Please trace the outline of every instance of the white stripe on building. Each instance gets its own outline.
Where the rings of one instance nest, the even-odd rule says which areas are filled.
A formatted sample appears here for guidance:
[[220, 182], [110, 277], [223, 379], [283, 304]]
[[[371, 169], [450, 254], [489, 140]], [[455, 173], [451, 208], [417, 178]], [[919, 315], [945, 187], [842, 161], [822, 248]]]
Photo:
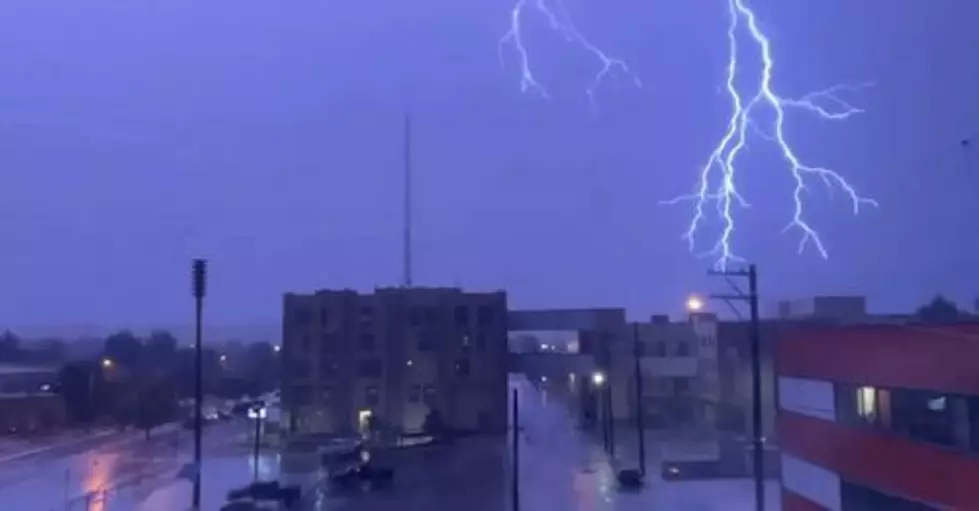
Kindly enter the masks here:
[[834, 393], [834, 388], [832, 382], [790, 377], [778, 377], [779, 409], [792, 412], [807, 416], [835, 422], [836, 417]]
[[838, 511], [842, 510], [841, 495], [841, 485], [839, 477], [832, 472], [783, 452], [781, 456], [781, 473], [782, 485], [784, 489], [790, 491], [831, 511]]

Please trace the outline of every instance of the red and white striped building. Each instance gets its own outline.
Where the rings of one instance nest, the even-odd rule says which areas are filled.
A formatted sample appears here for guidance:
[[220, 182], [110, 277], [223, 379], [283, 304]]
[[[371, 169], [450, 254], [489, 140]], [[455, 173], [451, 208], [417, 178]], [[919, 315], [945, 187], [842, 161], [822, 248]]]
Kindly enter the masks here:
[[782, 511], [832, 510], [837, 511], [893, 511], [943, 509], [979, 511], [979, 323], [940, 326], [862, 325], [808, 328], [783, 334], [775, 345], [778, 405], [777, 428], [781, 452]]

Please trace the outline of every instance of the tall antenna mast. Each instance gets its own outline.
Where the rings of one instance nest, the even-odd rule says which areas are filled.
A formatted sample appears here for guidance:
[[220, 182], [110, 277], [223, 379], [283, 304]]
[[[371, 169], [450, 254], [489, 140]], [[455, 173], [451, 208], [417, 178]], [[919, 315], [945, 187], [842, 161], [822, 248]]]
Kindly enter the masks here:
[[403, 265], [404, 277], [403, 286], [409, 289], [412, 285], [412, 201], [411, 162], [411, 117], [406, 113], [404, 128], [404, 190], [403, 204], [404, 208], [403, 215], [404, 226], [403, 239]]

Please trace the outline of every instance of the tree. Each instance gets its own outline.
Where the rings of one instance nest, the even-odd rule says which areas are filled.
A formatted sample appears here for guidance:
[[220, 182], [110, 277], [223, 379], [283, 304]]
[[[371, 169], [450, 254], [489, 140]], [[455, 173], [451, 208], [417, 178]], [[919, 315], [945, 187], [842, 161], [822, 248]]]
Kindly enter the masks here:
[[147, 439], [150, 437], [153, 428], [171, 421], [175, 418], [177, 409], [177, 398], [175, 390], [171, 384], [165, 380], [151, 380], [143, 384], [137, 393], [133, 417], [135, 426], [144, 431]]
[[124, 330], [113, 334], [106, 338], [104, 346], [104, 355], [110, 359], [115, 363], [129, 370], [138, 370], [141, 366], [143, 362], [144, 352], [144, 347], [140, 340], [131, 331]]
[[931, 302], [918, 308], [914, 315], [917, 320], [924, 323], [935, 323], [935, 324], [956, 322], [965, 318], [967, 315], [960, 311], [954, 303], [948, 300], [941, 295], [936, 295]]
[[169, 332], [161, 330], [154, 330], [145, 341], [144, 353], [151, 365], [157, 372], [168, 375], [172, 375], [176, 361], [178, 349], [177, 339]]
[[88, 424], [94, 421], [98, 414], [100, 409], [98, 397], [104, 385], [97, 364], [93, 362], [77, 362], [67, 364], [60, 369], [57, 390], [64, 400], [69, 421], [76, 424]]
[[261, 391], [266, 391], [275, 387], [278, 373], [277, 366], [278, 359], [271, 344], [267, 342], [258, 342], [253, 344], [249, 345], [245, 353], [245, 360], [244, 369], [246, 378], [254, 382]]
[[22, 358], [22, 351], [20, 338], [8, 330], [0, 334], [0, 362], [20, 362]]

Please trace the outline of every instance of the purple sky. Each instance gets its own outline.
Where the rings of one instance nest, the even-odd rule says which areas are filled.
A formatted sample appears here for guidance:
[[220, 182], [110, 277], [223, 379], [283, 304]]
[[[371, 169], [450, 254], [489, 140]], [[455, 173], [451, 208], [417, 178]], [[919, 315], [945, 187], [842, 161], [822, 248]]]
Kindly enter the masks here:
[[[549, 102], [520, 92], [516, 67], [499, 68], [495, 44], [507, 27], [509, 0], [478, 1], [176, 0], [3, 0], [0, 14], [0, 325], [181, 323], [190, 318], [189, 260], [196, 255], [211, 259], [210, 320], [222, 324], [277, 322], [283, 291], [396, 284], [400, 278], [400, 117], [410, 103], [416, 126], [416, 280], [422, 284], [508, 289], [514, 307], [624, 305], [637, 314], [678, 311], [686, 292], [724, 286], [703, 276], [710, 261], [694, 259], [680, 239], [690, 208], [656, 204], [691, 188], [698, 168], [723, 130], [729, 104], [720, 90], [724, 73], [726, 8], [723, 0], [566, 0], [581, 30], [606, 50], [629, 61], [646, 86], [602, 88], [599, 117], [592, 116], [583, 92], [595, 62], [528, 17], [528, 42], [555, 97]], [[960, 139], [979, 132], [979, 1], [753, 0], [781, 66], [775, 85], [790, 96], [842, 82], [876, 81], [877, 86], [852, 98], [869, 112], [851, 122], [827, 124], [794, 114], [788, 131], [805, 158], [841, 170], [882, 206], [853, 219], [841, 194], [813, 186], [813, 220], [821, 227], [831, 258], [825, 262], [814, 252], [796, 256], [797, 234], [780, 232], [790, 215], [787, 175], [769, 148], [745, 156], [742, 188], [754, 207], [743, 212], [738, 250], [760, 265], [763, 301], [821, 293], [866, 293], [874, 310], [904, 311], [940, 291], [963, 301], [979, 293], [977, 219], [979, 155], [956, 147]]]

